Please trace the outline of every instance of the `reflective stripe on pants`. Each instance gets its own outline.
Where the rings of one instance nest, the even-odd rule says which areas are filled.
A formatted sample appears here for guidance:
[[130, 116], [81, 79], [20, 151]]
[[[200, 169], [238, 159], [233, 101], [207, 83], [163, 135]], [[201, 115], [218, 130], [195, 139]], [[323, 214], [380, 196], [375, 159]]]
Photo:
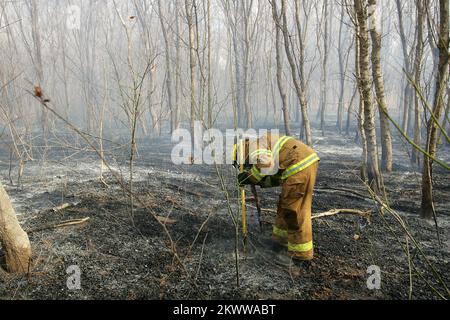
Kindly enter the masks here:
[[288, 250], [294, 252], [307, 252], [313, 249], [313, 242], [311, 241], [305, 243], [299, 244], [288, 243]]

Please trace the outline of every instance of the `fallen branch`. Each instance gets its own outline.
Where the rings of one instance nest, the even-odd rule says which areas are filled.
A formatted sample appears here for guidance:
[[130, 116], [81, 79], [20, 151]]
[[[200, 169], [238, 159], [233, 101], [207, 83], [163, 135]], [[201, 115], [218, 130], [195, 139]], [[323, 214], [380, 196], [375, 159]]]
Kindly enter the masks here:
[[[314, 219], [326, 217], [331, 216], [338, 214], [353, 214], [358, 215], [370, 221], [371, 213], [372, 215], [372, 210], [362, 211], [363, 210], [351, 209], [332, 209], [330, 210], [325, 212], [317, 213], [310, 218]], [[278, 210], [262, 208], [261, 209], [262, 212], [275, 213], [276, 215], [277, 211]], [[247, 205], [248, 207], [253, 209], [257, 209], [256, 207], [251, 205]]]
[[[261, 208], [261, 209], [262, 212], [275, 213], [276, 215], [277, 211], [278, 210], [271, 209]], [[257, 209], [257, 207], [252, 205], [247, 204], [247, 207], [254, 209]]]
[[156, 216], [157, 220], [164, 224], [172, 224], [176, 222], [178, 221], [167, 217], [160, 216]]
[[358, 215], [370, 221], [371, 213], [372, 215], [372, 210], [362, 211], [363, 210], [351, 209], [331, 209], [331, 210], [313, 215], [312, 218], [313, 219], [319, 218], [326, 217], [338, 214], [353, 214]]
[[59, 228], [71, 226], [83, 224], [89, 220], [91, 218], [89, 217], [85, 217], [87, 218], [72, 220], [68, 220], [58, 224], [54, 225], [47, 225], [43, 227], [38, 228], [29, 230], [28, 233], [30, 234], [32, 233], [46, 230]]
[[322, 187], [317, 187], [313, 190], [318, 193], [323, 192], [329, 192], [333, 193], [335, 192], [339, 192], [350, 193], [346, 195], [348, 196], [352, 196], [366, 200], [374, 200], [368, 195], [366, 195], [350, 189], [344, 188], [323, 187]]
[[55, 212], [61, 211], [73, 205], [69, 203], [64, 203], [60, 205], [52, 208], [52, 211]]
[[80, 203], [78, 202], [73, 202], [69, 203], [63, 203], [57, 206], [51, 208], [47, 208], [40, 212], [43, 213], [47, 213], [54, 212], [56, 213], [65, 210], [65, 209], [77, 206]]

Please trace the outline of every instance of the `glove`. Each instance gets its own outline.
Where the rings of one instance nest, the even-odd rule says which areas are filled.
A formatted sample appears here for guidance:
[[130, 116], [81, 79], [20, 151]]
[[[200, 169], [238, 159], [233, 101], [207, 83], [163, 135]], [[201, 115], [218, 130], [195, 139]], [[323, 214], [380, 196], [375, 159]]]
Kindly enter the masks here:
[[276, 176], [267, 176], [262, 179], [258, 184], [261, 188], [270, 188], [277, 187], [281, 185], [281, 177], [278, 175], [274, 175]]
[[[252, 166], [252, 165], [247, 162], [245, 163], [244, 164], [244, 170], [250, 170]], [[236, 161], [234, 161], [233, 164], [232, 164], [234, 168], [238, 169], [240, 168], [240, 164]]]
[[250, 179], [250, 175], [247, 171], [243, 171], [245, 172], [239, 173], [238, 178], [239, 184], [241, 187], [247, 185], [251, 185], [252, 183]]

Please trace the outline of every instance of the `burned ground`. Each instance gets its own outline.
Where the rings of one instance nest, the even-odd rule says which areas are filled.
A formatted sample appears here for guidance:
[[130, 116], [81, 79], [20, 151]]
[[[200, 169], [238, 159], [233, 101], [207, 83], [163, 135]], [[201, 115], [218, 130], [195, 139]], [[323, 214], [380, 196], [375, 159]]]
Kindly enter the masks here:
[[[263, 230], [259, 229], [256, 210], [249, 208], [250, 233], [245, 254], [239, 241], [239, 271], [240, 287], [236, 286], [235, 229], [227, 209], [227, 203], [214, 166], [174, 166], [170, 160], [170, 137], [140, 142], [134, 185], [137, 200], [133, 219], [130, 215], [129, 198], [111, 173], [105, 173], [106, 186], [98, 180], [99, 161], [94, 154], [81, 153], [70, 157], [62, 150], [50, 149], [44, 161], [34, 161], [27, 164], [21, 187], [11, 184], [6, 186], [24, 229], [29, 231], [34, 253], [34, 267], [28, 276], [15, 276], [0, 271], [0, 297], [20, 299], [174, 299], [183, 298], [206, 299], [408, 299], [412, 278], [412, 299], [435, 299], [440, 297], [430, 286], [449, 297], [412, 243], [408, 242], [411, 264], [402, 248], [406, 243], [405, 234], [390, 214], [381, 215], [369, 197], [364, 185], [359, 179], [360, 149], [351, 138], [315, 138], [315, 146], [322, 159], [312, 208], [317, 213], [334, 208], [373, 209], [371, 224], [359, 216], [339, 215], [314, 220], [315, 261], [291, 267], [280, 265], [269, 247], [271, 214], [265, 212]], [[446, 285], [450, 285], [449, 271], [450, 243], [450, 176], [437, 168], [435, 175], [435, 195], [441, 245], [438, 241], [434, 224], [420, 219], [420, 174], [413, 172], [405, 156], [396, 155], [395, 173], [383, 176], [391, 205], [400, 215], [419, 242], [429, 260]], [[220, 166], [216, 169], [222, 174], [235, 212], [237, 195], [233, 168]], [[118, 149], [109, 155], [113, 169], [127, 178], [126, 151]], [[66, 285], [68, 275], [65, 270], [71, 265], [80, 266], [81, 274], [81, 290], [69, 290]], [[371, 264], [381, 268], [381, 290], [367, 289], [368, 268]], [[278, 190], [262, 190], [260, 194], [264, 208], [275, 209]], [[175, 259], [168, 237], [154, 216], [174, 219], [165, 222], [180, 260]], [[69, 220], [91, 218], [82, 225], [60, 228], [44, 228]], [[8, 180], [8, 158], [2, 159], [3, 180]], [[55, 211], [51, 209], [63, 203], [70, 204], [67, 208]], [[448, 157], [448, 150], [444, 149], [441, 156]]]

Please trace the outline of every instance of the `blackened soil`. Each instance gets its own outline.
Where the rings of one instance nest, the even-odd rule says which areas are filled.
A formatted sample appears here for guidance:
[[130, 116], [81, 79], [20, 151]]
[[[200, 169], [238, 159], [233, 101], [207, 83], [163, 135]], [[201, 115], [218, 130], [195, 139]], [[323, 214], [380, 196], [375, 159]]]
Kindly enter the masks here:
[[[50, 163], [54, 175], [35, 173], [33, 166], [42, 167], [42, 163], [29, 165], [21, 187], [5, 185], [20, 214], [19, 219], [29, 233], [33, 248], [33, 269], [28, 276], [16, 276], [0, 271], [0, 297], [11, 299], [180, 299], [396, 299], [426, 299], [449, 298], [449, 292], [443, 285], [450, 286], [450, 205], [450, 175], [437, 169], [435, 185], [436, 205], [441, 243], [437, 240], [435, 225], [418, 217], [420, 205], [420, 175], [411, 170], [399, 155], [395, 172], [384, 177], [391, 206], [396, 210], [419, 244], [424, 256], [405, 235], [398, 222], [387, 212], [381, 215], [358, 177], [360, 150], [350, 138], [328, 139], [315, 141], [321, 160], [313, 208], [315, 213], [335, 208], [374, 209], [370, 225], [364, 218], [351, 215], [338, 215], [314, 220], [315, 257], [314, 262], [285, 266], [271, 249], [269, 239], [273, 214], [265, 212], [263, 230], [259, 228], [255, 209], [249, 208], [249, 237], [244, 248], [242, 238], [238, 240], [239, 287], [236, 278], [235, 229], [231, 216], [237, 214], [237, 194], [233, 168], [208, 166], [174, 166], [170, 160], [170, 139], [141, 143], [136, 168], [134, 212], [130, 213], [129, 197], [111, 173], [104, 174], [107, 186], [100, 182], [96, 174], [86, 169], [97, 163], [95, 156], [66, 160], [66, 167], [71, 167], [70, 172]], [[81, 269], [81, 290], [68, 290], [67, 279], [74, 274], [65, 272], [73, 264]], [[370, 290], [367, 285], [370, 266], [378, 266], [381, 271], [381, 289]], [[260, 194], [264, 208], [275, 209], [279, 190], [261, 190]], [[65, 221], [90, 217], [86, 224], [60, 228], [44, 228]], [[223, 177], [231, 204], [231, 215], [217, 173]], [[71, 203], [68, 208], [56, 212], [50, 208], [63, 203]], [[155, 217], [169, 218], [164, 229]], [[115, 158], [121, 164], [127, 156]]]

